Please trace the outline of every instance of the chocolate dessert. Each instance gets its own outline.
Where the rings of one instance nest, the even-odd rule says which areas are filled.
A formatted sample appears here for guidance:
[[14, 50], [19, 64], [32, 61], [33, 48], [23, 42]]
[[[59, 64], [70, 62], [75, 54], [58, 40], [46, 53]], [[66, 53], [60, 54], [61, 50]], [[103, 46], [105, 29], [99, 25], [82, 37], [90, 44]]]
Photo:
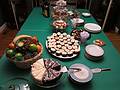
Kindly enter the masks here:
[[54, 61], [50, 59], [44, 59], [46, 60], [41, 59], [37, 61], [32, 65], [32, 70], [31, 70], [34, 81], [39, 85], [43, 85], [41, 86], [45, 85], [49, 85], [56, 84], [56, 83], [60, 78], [62, 74], [60, 71], [61, 69], [61, 65], [56, 61]]

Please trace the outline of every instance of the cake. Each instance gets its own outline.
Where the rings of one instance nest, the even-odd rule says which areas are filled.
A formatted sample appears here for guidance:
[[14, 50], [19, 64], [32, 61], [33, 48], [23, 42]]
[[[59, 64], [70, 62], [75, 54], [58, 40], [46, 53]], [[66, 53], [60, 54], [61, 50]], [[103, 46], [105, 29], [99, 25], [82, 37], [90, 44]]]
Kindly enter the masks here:
[[33, 63], [31, 71], [33, 79], [38, 85], [46, 85], [55, 84], [60, 78], [62, 74], [60, 71], [61, 69], [61, 65], [56, 61], [50, 60], [52, 59], [48, 59], [42, 60], [44, 59], [39, 59], [39, 60], [34, 63]]

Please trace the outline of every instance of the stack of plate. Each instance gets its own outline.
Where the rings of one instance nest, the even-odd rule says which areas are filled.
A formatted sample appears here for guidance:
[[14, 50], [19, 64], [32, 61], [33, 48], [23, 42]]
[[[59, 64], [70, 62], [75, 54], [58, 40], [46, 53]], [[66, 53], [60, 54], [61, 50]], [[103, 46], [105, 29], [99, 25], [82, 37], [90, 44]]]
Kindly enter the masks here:
[[93, 23], [88, 23], [84, 25], [85, 30], [92, 33], [97, 33], [101, 31], [101, 27], [97, 24]]
[[92, 44], [91, 45], [87, 45], [85, 49], [85, 56], [89, 59], [94, 61], [99, 60], [101, 60], [102, 59], [104, 54], [104, 50], [99, 46]]

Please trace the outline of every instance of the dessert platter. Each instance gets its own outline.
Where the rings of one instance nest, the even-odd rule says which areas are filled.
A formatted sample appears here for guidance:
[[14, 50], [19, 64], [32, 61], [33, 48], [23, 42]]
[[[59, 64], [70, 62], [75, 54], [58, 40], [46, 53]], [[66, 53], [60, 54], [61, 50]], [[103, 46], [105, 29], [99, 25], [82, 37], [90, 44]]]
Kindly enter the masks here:
[[33, 36], [25, 35], [18, 35], [20, 36], [16, 36], [14, 40], [8, 45], [8, 49], [7, 47], [5, 54], [6, 52], [6, 56], [11, 63], [13, 63], [18, 67], [22, 69], [26, 69], [31, 67], [31, 64], [35, 62], [35, 61], [41, 57], [42, 52], [43, 48], [41, 44], [40, 42], [39, 44], [37, 37], [35, 36], [31, 37]]
[[90, 39], [91, 36], [90, 33], [87, 32], [87, 31], [80, 29], [82, 30], [80, 30], [75, 29], [71, 31], [71, 35], [74, 36], [75, 39], [80, 41], [82, 38], [83, 37], [85, 37], [87, 40]]
[[74, 18], [72, 19], [71, 20], [71, 21], [74, 27], [75, 24], [76, 27], [82, 25], [84, 25], [84, 20], [80, 18]]
[[54, 33], [50, 36], [47, 37], [46, 46], [47, 49], [49, 53], [58, 58], [63, 59], [70, 59], [75, 57], [79, 55], [80, 50], [80, 46], [78, 40], [75, 40], [74, 37], [69, 35], [65, 33], [63, 33], [57, 32], [59, 33]]
[[52, 25], [54, 25], [52, 26], [56, 29], [66, 29], [67, 25], [67, 23], [63, 20], [55, 20]]
[[39, 86], [45, 88], [49, 88], [57, 86], [59, 83], [60, 85], [61, 79], [62, 78], [63, 80], [62, 76], [62, 72], [60, 71], [62, 67], [59, 62], [55, 61], [51, 59], [40, 59], [34, 63], [33, 64], [31, 70], [32, 77], [34, 82]]
[[62, 18], [63, 20], [67, 19], [68, 13], [67, 15], [67, 10], [68, 12], [66, 5], [67, 7], [67, 5], [66, 1], [62, 0], [58, 0], [56, 3], [56, 4], [53, 8], [52, 13], [52, 17], [53, 19], [57, 19]]

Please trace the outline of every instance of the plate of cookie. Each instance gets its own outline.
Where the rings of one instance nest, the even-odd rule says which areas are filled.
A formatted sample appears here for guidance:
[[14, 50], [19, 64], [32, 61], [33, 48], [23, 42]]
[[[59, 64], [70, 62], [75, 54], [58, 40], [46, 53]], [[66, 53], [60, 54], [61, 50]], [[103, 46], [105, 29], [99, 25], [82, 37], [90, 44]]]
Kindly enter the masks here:
[[73, 36], [71, 36], [66, 33], [62, 33], [58, 32], [59, 33], [54, 33], [50, 36], [47, 37], [46, 46], [47, 49], [49, 53], [58, 58], [65, 59], [70, 59], [75, 57], [79, 55], [80, 51], [80, 46], [78, 40], [75, 40]]

